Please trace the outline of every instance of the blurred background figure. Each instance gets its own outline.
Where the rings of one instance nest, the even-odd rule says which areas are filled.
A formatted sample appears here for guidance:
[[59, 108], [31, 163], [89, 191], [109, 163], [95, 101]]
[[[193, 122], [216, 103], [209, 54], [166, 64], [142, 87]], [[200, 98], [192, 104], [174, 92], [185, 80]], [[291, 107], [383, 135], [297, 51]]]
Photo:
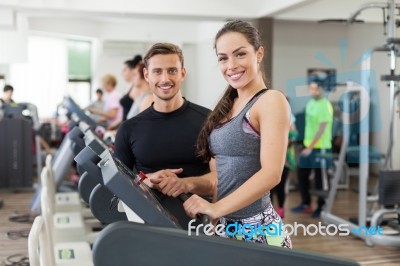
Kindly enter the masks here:
[[153, 101], [153, 96], [149, 86], [147, 82], [144, 77], [144, 73], [143, 71], [145, 66], [143, 62], [139, 62], [134, 71], [134, 77], [135, 89], [134, 87], [135, 92], [133, 96], [134, 101], [127, 115], [126, 119], [130, 119], [149, 107]]
[[295, 124], [295, 117], [291, 113], [291, 122], [290, 129], [288, 137], [289, 139], [288, 143], [288, 147], [286, 155], [286, 159], [284, 167], [282, 174], [280, 183], [271, 190], [271, 200], [273, 200], [275, 194], [278, 202], [276, 209], [278, 214], [283, 218], [285, 217], [285, 211], [284, 206], [287, 192], [286, 187], [287, 179], [289, 175], [290, 171], [296, 170], [297, 166], [296, 162], [295, 149], [294, 145], [298, 137], [298, 133]]
[[142, 56], [140, 55], [135, 55], [132, 59], [125, 61], [124, 64], [122, 71], [122, 75], [124, 79], [129, 85], [129, 87], [126, 94], [124, 94], [122, 98], [120, 100], [120, 105], [122, 106], [123, 110], [123, 114], [122, 121], [125, 121], [127, 119], [127, 115], [133, 104], [136, 92], [135, 89], [134, 73], [137, 66], [141, 61], [142, 63]]
[[[324, 197], [318, 196], [317, 208], [313, 211], [311, 206], [310, 185], [309, 177], [313, 170], [314, 174], [315, 190], [327, 190], [329, 182], [323, 178], [325, 169], [330, 167], [331, 161], [325, 154], [331, 154], [332, 140], [333, 106], [323, 94], [322, 79], [317, 75], [310, 80], [308, 89], [311, 97], [307, 104], [305, 114], [305, 129], [303, 145], [299, 158], [298, 167], [298, 180], [302, 203], [291, 210], [296, 213], [312, 213], [312, 218], [318, 218], [325, 203]], [[325, 153], [324, 160], [320, 158]], [[322, 162], [326, 163], [323, 166]]]
[[[100, 88], [96, 90], [96, 100], [92, 102], [89, 106], [84, 109], [87, 110], [91, 108], [101, 111], [104, 109], [104, 105], [105, 103], [103, 100], [103, 92]], [[93, 120], [97, 121], [101, 119], [102, 118], [100, 115], [96, 114], [91, 114], [90, 116]]]
[[0, 102], [3, 104], [5, 103], [9, 104], [10, 103], [14, 103], [13, 98], [12, 100], [13, 91], [14, 93], [14, 88], [10, 85], [5, 85], [3, 89], [3, 96], [4, 97], [0, 98]]
[[89, 108], [88, 110], [90, 113], [99, 115], [102, 118], [98, 122], [105, 122], [107, 129], [112, 128], [121, 123], [123, 114], [121, 105], [120, 104], [121, 95], [116, 88], [117, 82], [116, 77], [110, 74], [108, 74], [102, 77], [102, 87], [108, 94], [105, 102], [103, 110], [98, 110], [94, 108]]

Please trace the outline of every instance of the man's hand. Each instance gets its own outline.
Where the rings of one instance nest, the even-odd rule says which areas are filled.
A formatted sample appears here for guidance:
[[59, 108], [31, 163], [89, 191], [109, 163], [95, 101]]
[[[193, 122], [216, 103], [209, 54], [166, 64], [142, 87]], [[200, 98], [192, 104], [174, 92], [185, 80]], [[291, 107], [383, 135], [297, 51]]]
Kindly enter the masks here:
[[312, 150], [313, 149], [307, 148], [303, 149], [301, 152], [301, 156], [306, 157], [307, 157], [311, 154]]
[[188, 189], [183, 180], [176, 175], [180, 173], [184, 170], [181, 168], [177, 169], [169, 169], [161, 170], [157, 172], [151, 174], [147, 174], [147, 175], [151, 182], [160, 192], [169, 196], [176, 197], [183, 193], [189, 193]]

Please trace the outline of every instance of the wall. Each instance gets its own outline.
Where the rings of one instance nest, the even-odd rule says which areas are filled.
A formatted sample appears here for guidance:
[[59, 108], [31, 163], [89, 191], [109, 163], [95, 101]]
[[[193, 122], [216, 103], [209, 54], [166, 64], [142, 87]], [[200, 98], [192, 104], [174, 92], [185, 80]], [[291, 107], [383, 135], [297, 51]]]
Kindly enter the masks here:
[[27, 47], [28, 25], [28, 21], [26, 17], [22, 15], [18, 15], [16, 18], [14, 27], [2, 29], [0, 26], [0, 64], [6, 64], [18, 62], [22, 62], [27, 60]]
[[215, 106], [218, 100], [222, 95], [227, 85], [226, 81], [225, 81], [220, 73], [218, 66], [215, 52], [213, 48], [213, 40], [204, 41], [197, 44], [197, 68], [199, 73], [197, 82], [196, 95], [197, 102], [202, 105], [211, 109]]
[[193, 50], [196, 64], [196, 72], [191, 74], [196, 79], [196, 83], [193, 83], [194, 88], [190, 88], [193, 97], [192, 101], [208, 108], [213, 109], [219, 99], [223, 93], [227, 85], [220, 72], [218, 66], [216, 54], [214, 48], [214, 38], [216, 33], [222, 26], [225, 22], [202, 22], [198, 27], [198, 39]]
[[5, 76], [7, 78], [9, 75], [9, 65], [4, 64], [0, 64], [0, 76]]

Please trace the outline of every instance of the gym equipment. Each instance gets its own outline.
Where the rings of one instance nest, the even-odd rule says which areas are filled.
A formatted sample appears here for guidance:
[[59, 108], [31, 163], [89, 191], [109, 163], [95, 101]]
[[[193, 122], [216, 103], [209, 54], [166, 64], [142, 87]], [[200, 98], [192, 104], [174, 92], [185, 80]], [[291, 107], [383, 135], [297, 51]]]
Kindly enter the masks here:
[[83, 131], [76, 126], [82, 121], [86, 122], [86, 126], [94, 129], [98, 125], [90, 117], [85, 114], [79, 106], [75, 103], [71, 97], [66, 97], [64, 101], [65, 106], [71, 114], [73, 119], [69, 125], [70, 130], [64, 139], [59, 149], [54, 158], [53, 167], [55, 174], [55, 179], [58, 191], [63, 190], [60, 186], [63, 178], [66, 174], [70, 167], [73, 161], [74, 156], [76, 156], [85, 146], [83, 138]]
[[98, 184], [103, 182], [101, 176], [101, 172], [97, 165], [100, 160], [97, 154], [96, 154], [88, 147], [86, 147], [81, 150], [81, 152], [76, 155], [74, 159], [78, 166], [84, 171], [80, 178], [78, 186], [78, 190], [83, 200], [87, 203], [89, 203], [90, 194], [93, 188]]
[[37, 216], [34, 221], [30, 231], [28, 240], [29, 262], [31, 266], [51, 266], [64, 265], [66, 266], [70, 265], [93, 266], [91, 249], [87, 242], [59, 242], [54, 245], [49, 239], [45, 229], [45, 225], [42, 216]]
[[[241, 241], [216, 237], [208, 237], [204, 235], [196, 236], [188, 236], [187, 230], [180, 230], [188, 227], [178, 217], [171, 215], [147, 186], [120, 162], [109, 153], [105, 152], [99, 165], [101, 169], [105, 186], [109, 187], [111, 191], [131, 209], [141, 217], [146, 224], [142, 224], [122, 221], [111, 224], [101, 231], [93, 246], [93, 258], [96, 266], [111, 265], [124, 265], [130, 263], [141, 265], [156, 265], [161, 263], [165, 265], [183, 265], [187, 264], [194, 265], [241, 265], [245, 263], [251, 265], [258, 265], [268, 263], [279, 265], [359, 265], [351, 261], [322, 256], [251, 243], [245, 243]], [[158, 255], [149, 254], [150, 250]]]
[[102, 175], [97, 163], [101, 160], [92, 150], [89, 146], [83, 149], [75, 158], [75, 160], [86, 172], [81, 176], [78, 188], [82, 198], [87, 199], [91, 210], [93, 214], [98, 220], [104, 224], [112, 223], [116, 221], [127, 220], [126, 213], [118, 211], [118, 208], [113, 207], [112, 203], [115, 195], [109, 191], [103, 184]]
[[79, 120], [80, 121], [84, 122], [88, 125], [93, 129], [94, 129], [98, 126], [99, 126], [92, 118], [85, 114], [85, 113], [75, 101], [69, 96], [68, 96], [64, 98], [64, 100], [63, 104], [70, 114], [75, 114], [78, 116]]
[[[45, 179], [41, 179], [41, 185], [46, 187], [49, 194], [49, 198], [55, 200], [55, 204], [54, 204], [56, 212], [77, 211], [82, 211], [83, 209], [78, 193], [74, 192], [64, 192], [56, 193], [56, 185], [54, 179], [54, 173], [52, 167], [52, 156], [47, 154], [46, 161], [46, 165], [47, 175]], [[89, 214], [85, 216], [90, 216]]]
[[107, 188], [103, 186], [103, 181], [101, 172], [97, 164], [101, 160], [97, 154], [100, 154], [104, 151], [109, 149], [91, 130], [86, 123], [80, 121], [79, 127], [85, 134], [83, 141], [88, 146], [84, 148], [76, 155], [75, 160], [84, 173], [80, 178], [78, 189], [81, 196], [90, 206], [92, 212], [95, 217], [104, 224], [108, 224], [113, 222], [127, 219], [126, 214], [118, 210], [118, 208], [112, 207], [111, 203], [114, 197], [114, 196]]
[[[156, 194], [143, 183], [143, 176], [136, 175], [116, 158], [112, 154], [92, 132], [85, 131], [85, 143], [92, 143], [82, 151], [77, 157], [83, 157], [83, 153], [89, 153], [89, 148], [102, 159], [96, 166], [100, 168], [104, 185], [112, 191], [124, 204], [126, 211], [133, 210], [144, 223], [161, 226], [163, 228], [124, 221], [118, 221], [111, 224], [101, 231], [93, 246], [93, 256], [95, 265], [124, 265], [128, 264], [149, 265], [161, 264], [165, 265], [179, 265], [183, 264], [198, 265], [218, 265], [222, 264], [239, 265], [244, 263], [252, 265], [258, 265], [267, 261], [281, 265], [323, 265], [359, 265], [354, 262], [310, 254], [250, 243], [216, 237], [196, 236], [189, 237], [186, 231], [180, 229], [188, 228], [185, 224], [185, 217], [176, 216], [171, 214]], [[213, 260], [205, 263], [203, 258], [212, 258]], [[151, 250], [155, 251], [157, 256], [147, 253]], [[182, 205], [182, 201], [178, 198], [176, 203]], [[86, 164], [82, 168], [90, 166]], [[93, 167], [95, 162], [91, 161]], [[81, 158], [77, 158], [78, 163]]]
[[[391, 168], [391, 161], [393, 142], [393, 130], [394, 108], [395, 83], [400, 80], [399, 76], [395, 76], [395, 64], [396, 56], [399, 56], [400, 40], [395, 38], [395, 32], [397, 24], [396, 19], [395, 10], [400, 8], [400, 4], [395, 4], [395, 0], [391, 0], [386, 3], [372, 3], [364, 5], [349, 18], [349, 24], [360, 14], [362, 10], [369, 8], [380, 8], [388, 13], [386, 24], [388, 36], [387, 45], [373, 49], [372, 52], [390, 52], [390, 75], [383, 76], [381, 80], [389, 81], [390, 89], [390, 109], [391, 115], [389, 143], [384, 166], [386, 168], [379, 179], [379, 190], [382, 191], [379, 200], [382, 204], [390, 202], [395, 208], [386, 208], [382, 207], [370, 217], [367, 211], [367, 202], [374, 202], [378, 200], [378, 196], [368, 196], [367, 192], [369, 175], [369, 167], [371, 151], [369, 147], [369, 129], [370, 86], [369, 82], [370, 76], [370, 64], [371, 56], [365, 58], [362, 63], [361, 82], [363, 88], [360, 91], [360, 114], [365, 114], [359, 123], [360, 129], [359, 170], [359, 194], [358, 225], [352, 222], [332, 214], [332, 208], [341, 172], [341, 168], [339, 168], [332, 182], [332, 187], [327, 202], [326, 207], [321, 215], [324, 222], [328, 224], [348, 224], [350, 231], [358, 237], [363, 238], [368, 246], [379, 245], [400, 246], [400, 236], [373, 234], [366, 233], [367, 221], [370, 218], [370, 226], [377, 228], [382, 220], [384, 215], [400, 215], [400, 209], [395, 207], [400, 205], [400, 201], [390, 193], [388, 201], [386, 201], [386, 188], [390, 187], [396, 191], [397, 195], [400, 188], [399, 175], [399, 171], [394, 172], [387, 169]], [[344, 164], [347, 147], [349, 140], [349, 127], [345, 125], [344, 130], [342, 148], [339, 157], [339, 163]], [[343, 124], [349, 124], [347, 119]]]
[[86, 204], [89, 204], [89, 200], [91, 191], [100, 183], [95, 179], [97, 178], [91, 177], [89, 176], [88, 172], [84, 171], [80, 176], [78, 186], [78, 191], [81, 198]]
[[104, 224], [109, 224], [113, 223], [117, 221], [127, 221], [127, 216], [125, 212], [118, 209], [117, 206], [118, 201], [110, 191], [104, 186], [98, 183], [90, 195], [89, 202], [90, 208], [93, 214], [98, 220]]
[[[76, 212], [55, 212], [55, 207], [54, 200], [50, 200], [49, 186], [43, 185], [41, 192], [41, 203], [42, 215], [48, 234], [55, 242], [60, 241], [64, 241], [68, 240], [70, 241], [81, 240], [93, 242], [96, 236], [96, 233], [93, 233], [91, 227], [83, 221], [82, 213], [80, 211]], [[41, 179], [43, 184], [46, 184], [46, 181], [49, 177], [48, 170], [45, 166], [42, 171]]]
[[[191, 219], [191, 218], [187, 216], [183, 208], [182, 203], [184, 201], [188, 198], [187, 195], [182, 195], [178, 198], [168, 197], [155, 190], [150, 189], [146, 185], [142, 183], [142, 177], [136, 174], [117, 159], [113, 157], [107, 146], [102, 141], [99, 137], [88, 129], [85, 133], [85, 142], [101, 159], [108, 155], [114, 161], [116, 166], [120, 169], [123, 170], [126, 176], [130, 176], [136, 182], [141, 184], [141, 189], [147, 190], [149, 195], [153, 198], [154, 203], [160, 204], [176, 217], [175, 221], [180, 221], [180, 226], [186, 228]], [[132, 206], [126, 206], [128, 218], [131, 216], [136, 222], [147, 222], [145, 218], [149, 216], [137, 215], [135, 209], [132, 209]], [[104, 185], [121, 200], [123, 205], [126, 203], [123, 197], [131, 197], [131, 195], [125, 194], [122, 195], [117, 192], [104, 181]], [[209, 219], [205, 216], [199, 214], [198, 220], [207, 223]], [[123, 182], [124, 179], [115, 181], [118, 182]], [[104, 174], [102, 171], [103, 181], [104, 179]], [[148, 204], [145, 200], [143, 204]], [[142, 199], [138, 199], [140, 203]], [[129, 183], [125, 185], [129, 185]]]
[[[68, 133], [61, 143], [60, 147], [54, 157], [52, 164], [52, 169], [54, 173], [54, 179], [56, 186], [56, 191], [72, 191], [72, 189], [66, 186], [61, 186], [64, 177], [70, 169], [74, 156], [74, 152], [79, 152], [85, 145], [82, 139], [83, 133], [76, 127], [72, 127], [76, 124], [73, 122], [69, 125], [73, 128]], [[31, 206], [31, 210], [34, 212], [40, 213], [40, 194], [41, 186], [42, 185], [38, 184], [35, 194], [32, 200]]]
[[2, 173], [0, 179], [0, 187], [14, 189], [26, 187], [32, 187], [32, 167], [33, 163], [32, 152], [32, 127], [29, 121], [22, 119], [5, 119], [0, 122], [0, 150], [1, 156], [0, 163], [0, 172]]
[[4, 118], [0, 119], [0, 171], [2, 174], [0, 178], [0, 187], [13, 189], [32, 188], [32, 180], [33, 174], [32, 170], [34, 165], [33, 150], [35, 150], [36, 158], [36, 164], [37, 176], [40, 176], [41, 170], [41, 148], [38, 135], [36, 133], [40, 126], [36, 105], [28, 103], [22, 103], [16, 104], [3, 104], [1, 107]]
[[[151, 190], [139, 179], [135, 179], [135, 174], [128, 169], [117, 159], [112, 156], [111, 153], [106, 153], [101, 157], [103, 157], [99, 164], [103, 177], [104, 185], [122, 201], [142, 219], [147, 223], [154, 225], [177, 228], [188, 227], [183, 222], [174, 217], [164, 208]], [[181, 201], [179, 205], [183, 205]]]
[[280, 248], [259, 244], [202, 235], [189, 237], [188, 232], [174, 228], [164, 228], [128, 222], [117, 222], [108, 226], [100, 233], [93, 246], [93, 261], [96, 266], [121, 265], [163, 265], [167, 266], [184, 265], [230, 265], [234, 266], [251, 265], [276, 265], [319, 266], [360, 265], [353, 261], [298, 251]]

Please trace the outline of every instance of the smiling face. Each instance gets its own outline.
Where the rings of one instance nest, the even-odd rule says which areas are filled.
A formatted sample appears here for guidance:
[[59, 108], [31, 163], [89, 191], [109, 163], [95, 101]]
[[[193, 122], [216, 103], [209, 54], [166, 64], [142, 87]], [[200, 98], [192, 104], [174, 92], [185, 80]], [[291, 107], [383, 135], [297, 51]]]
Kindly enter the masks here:
[[220, 70], [226, 81], [235, 89], [240, 89], [248, 87], [255, 81], [258, 75], [260, 75], [259, 70], [259, 63], [262, 60], [264, 52], [263, 47], [261, 47], [257, 50], [249, 43], [243, 34], [235, 32], [228, 32], [219, 37], [216, 43], [216, 49]]
[[156, 98], [164, 101], [168, 101], [176, 97], [180, 97], [180, 90], [186, 74], [186, 70], [182, 67], [182, 63], [179, 59], [178, 54], [157, 54], [148, 59], [148, 67], [144, 69], [144, 76]]

